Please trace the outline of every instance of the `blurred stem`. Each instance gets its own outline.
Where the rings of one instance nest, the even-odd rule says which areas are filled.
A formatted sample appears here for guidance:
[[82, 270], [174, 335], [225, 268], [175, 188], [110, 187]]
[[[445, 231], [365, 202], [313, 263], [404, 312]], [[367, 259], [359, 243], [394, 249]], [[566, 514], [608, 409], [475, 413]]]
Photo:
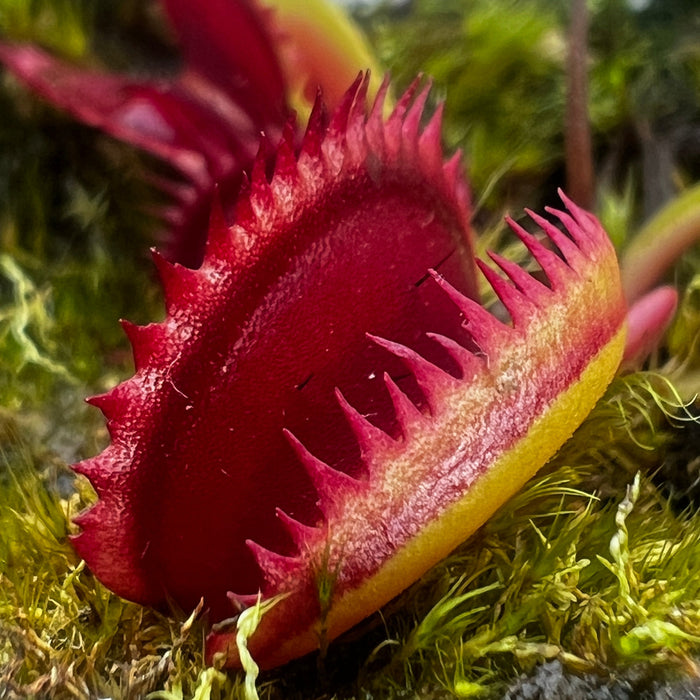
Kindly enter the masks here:
[[625, 252], [621, 262], [623, 288], [629, 302], [635, 301], [658, 281], [684, 251], [700, 239], [700, 183], [680, 194], [653, 217], [635, 237]]
[[567, 69], [567, 94], [565, 138], [567, 187], [568, 195], [582, 207], [592, 210], [594, 202], [594, 184], [591, 137], [587, 103], [587, 58], [588, 14], [585, 0], [572, 0], [569, 35], [569, 51]]

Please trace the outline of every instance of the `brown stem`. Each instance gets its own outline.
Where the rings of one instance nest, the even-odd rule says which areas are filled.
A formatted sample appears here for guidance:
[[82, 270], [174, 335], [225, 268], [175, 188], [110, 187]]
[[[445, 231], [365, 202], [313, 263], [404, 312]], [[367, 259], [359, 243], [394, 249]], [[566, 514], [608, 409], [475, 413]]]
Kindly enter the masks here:
[[569, 36], [569, 51], [567, 69], [567, 94], [565, 136], [567, 191], [570, 197], [584, 208], [592, 209], [594, 202], [594, 182], [591, 137], [587, 105], [587, 53], [588, 19], [586, 0], [572, 0]]

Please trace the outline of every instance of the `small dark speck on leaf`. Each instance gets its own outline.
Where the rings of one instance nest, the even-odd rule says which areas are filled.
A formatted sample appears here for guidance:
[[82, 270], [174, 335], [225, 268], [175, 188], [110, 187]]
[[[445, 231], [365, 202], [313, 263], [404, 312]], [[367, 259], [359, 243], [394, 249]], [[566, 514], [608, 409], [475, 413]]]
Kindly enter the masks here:
[[310, 373], [304, 380], [295, 386], [296, 390], [300, 391], [305, 388], [305, 387], [310, 381], [313, 377], [313, 373]]
[[[457, 251], [455, 247], [436, 264], [431, 267], [432, 270], [438, 271], [443, 264]], [[423, 276], [414, 283], [414, 285], [416, 288], [420, 286], [431, 276], [429, 272], [426, 272]]]

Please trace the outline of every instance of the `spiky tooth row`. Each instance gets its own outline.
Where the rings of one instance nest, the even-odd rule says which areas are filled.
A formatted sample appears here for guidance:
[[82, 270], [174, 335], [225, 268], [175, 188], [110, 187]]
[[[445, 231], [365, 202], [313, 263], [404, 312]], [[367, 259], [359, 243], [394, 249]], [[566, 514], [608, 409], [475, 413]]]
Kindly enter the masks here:
[[[408, 299], [403, 291], [455, 246], [461, 260], [445, 273], [465, 294], [476, 294], [469, 234], [468, 197], [455, 160], [444, 166], [439, 134], [440, 109], [424, 129], [419, 126], [425, 95], [416, 96], [417, 84], [400, 100], [391, 117], [384, 121], [386, 83], [365, 117], [366, 84], [359, 80], [329, 122], [319, 101], [295, 158], [290, 128], [286, 130], [274, 164], [264, 143], [230, 224], [215, 201], [204, 263], [197, 271], [170, 263], [153, 253], [164, 289], [166, 319], [144, 327], [124, 324], [134, 349], [136, 375], [94, 402], [105, 412], [113, 445], [75, 468], [95, 484], [99, 505], [77, 520], [83, 528], [74, 545], [105, 584], [124, 597], [154, 605], [169, 597], [190, 608], [204, 595], [214, 620], [230, 615], [225, 591], [254, 592], [261, 579], [246, 538], [283, 556], [320, 537], [313, 527], [323, 523], [324, 512], [315, 507], [314, 483], [281, 434], [285, 426], [334, 466], [357, 462], [353, 436], [360, 446], [362, 463], [375, 466], [399, 448], [398, 443], [360, 416], [375, 401], [365, 381], [379, 352], [365, 339], [366, 330], [397, 339], [415, 338], [426, 320], [435, 321], [423, 289]], [[371, 296], [381, 273], [384, 293], [394, 304], [388, 311]], [[356, 408], [339, 406], [332, 397], [334, 385], [341, 386]], [[363, 299], [349, 302], [337, 289], [355, 290], [360, 279]], [[452, 317], [440, 319], [435, 330], [449, 333], [460, 324]], [[330, 514], [337, 510], [331, 488], [320, 500]], [[318, 371], [307, 388], [298, 387], [309, 365]], [[405, 253], [386, 275], [386, 259], [398, 249]], [[376, 413], [391, 414], [391, 401], [383, 393]], [[307, 339], [322, 336], [338, 318], [344, 322], [312, 347]], [[324, 290], [321, 322], [314, 292]], [[310, 416], [320, 416], [321, 427], [308, 429]], [[319, 251], [333, 249], [333, 260], [319, 259]], [[274, 513], [280, 506], [299, 526]], [[397, 205], [381, 211], [386, 196]], [[388, 363], [393, 375], [401, 363], [392, 360]], [[349, 305], [354, 311], [352, 322], [345, 322]], [[301, 280], [307, 297], [298, 300]]]
[[[455, 378], [413, 350], [403, 345], [367, 333], [368, 338], [403, 361], [408, 369], [415, 378], [430, 408], [437, 399], [435, 392], [443, 393], [448, 386], [453, 387], [456, 382]], [[403, 404], [405, 395], [395, 384], [390, 377], [386, 377], [387, 387], [395, 403]], [[412, 414], [412, 409], [401, 407], [402, 414], [408, 419]]]
[[477, 265], [498, 297], [505, 307], [511, 318], [514, 328], [518, 330], [525, 327], [536, 309], [534, 303], [516, 287], [510, 284], [505, 280], [494, 270], [481, 260], [477, 260]]
[[527, 231], [520, 225], [507, 216], [506, 220], [511, 229], [527, 248], [529, 252], [542, 269], [549, 281], [551, 289], [556, 292], [562, 292], [566, 289], [567, 281], [570, 275], [570, 269], [562, 259], [554, 252], [545, 246], [533, 235]]
[[469, 196], [461, 176], [461, 155], [458, 151], [445, 163], [440, 138], [442, 107], [436, 110], [427, 126], [421, 130], [420, 125], [430, 87], [428, 83], [415, 98], [420, 81], [418, 77], [401, 97], [387, 121], [383, 117], [389, 82], [385, 79], [368, 116], [364, 116], [369, 76], [361, 75], [342, 101], [327, 127], [323, 129], [323, 104], [317, 101], [298, 155], [294, 154], [293, 131], [287, 127], [276, 152], [272, 178], [268, 179], [269, 146], [263, 141], [254, 163], [248, 184], [236, 207], [233, 227], [226, 224], [220, 202], [215, 198], [203, 267], [195, 270], [171, 263], [155, 252], [154, 257], [165, 292], [166, 312], [186, 313], [215, 281], [215, 270], [224, 268], [230, 280], [251, 259], [267, 232], [298, 216], [299, 201], [312, 201], [326, 189], [329, 178], [337, 178], [341, 172], [374, 165], [385, 171], [403, 162], [433, 182], [443, 198], [459, 213], [463, 230], [469, 231], [468, 217]]
[[[300, 443], [295, 448], [318, 486], [325, 520], [299, 548], [298, 557], [304, 563], [295, 582], [279, 576], [280, 588], [268, 588], [264, 593], [289, 595], [271, 615], [269, 624], [278, 629], [288, 621], [285, 605], [307, 612], [307, 627], [298, 614], [286, 640], [272, 652], [265, 622], [250, 646], [262, 664], [276, 663], [311, 648], [320, 633], [331, 638], [369, 612], [367, 596], [387, 600], [475, 529], [501, 501], [518, 488], [574, 429], [605, 387], [619, 361], [623, 342], [624, 308], [613, 250], [601, 229], [591, 226], [580, 211], [565, 200], [573, 215], [557, 216], [569, 233], [565, 234], [540, 217], [532, 217], [561, 253], [562, 258], [516, 224], [514, 230], [539, 263], [549, 283], [545, 284], [496, 254], [490, 255], [507, 279], [482, 264], [482, 271], [511, 315], [512, 325], [506, 325], [434, 274], [433, 278], [460, 313], [480, 352], [476, 354], [451, 339], [431, 332], [430, 337], [446, 349], [460, 367], [460, 379], [452, 376], [403, 344], [371, 335], [375, 343], [405, 363], [426, 397], [430, 413], [422, 412], [388, 377], [386, 381], [402, 436], [397, 442], [374, 426], [338, 393], [338, 400], [359, 441], [367, 477], [354, 481], [312, 457]], [[320, 608], [313, 603], [318, 571], [330, 567], [334, 576], [333, 604], [324, 623], [313, 622]], [[592, 301], [603, 287], [606, 291], [606, 311], [603, 315]], [[568, 364], [562, 369], [559, 343], [568, 342]], [[266, 580], [273, 580], [276, 573], [267, 571]], [[212, 650], [224, 641], [213, 639]]]
[[405, 442], [419, 435], [425, 427], [425, 416], [402, 390], [397, 385], [388, 373], [384, 373], [383, 378], [384, 384], [387, 390], [393, 406], [394, 412]]
[[253, 554], [258, 565], [264, 576], [266, 585], [272, 590], [283, 590], [289, 587], [290, 582], [298, 582], [304, 573], [304, 565], [302, 559], [298, 557], [281, 555], [262, 546], [251, 540], [247, 540], [246, 544]]
[[440, 276], [436, 275], [433, 277], [450, 300], [465, 317], [464, 324], [475, 342], [487, 357], [496, 352], [505, 344], [512, 341], [513, 329], [503, 323], [478, 303], [462, 294]]
[[[427, 334], [446, 349], [458, 364], [462, 376], [459, 380], [405, 345], [367, 333], [369, 338], [379, 346], [403, 361], [419, 385], [433, 414], [442, 410], [445, 396], [457, 390], [458, 384], [472, 383], [477, 373], [485, 373], [489, 354], [498, 356], [513, 340], [513, 331], [526, 332], [529, 323], [541, 308], [535, 305], [523, 290], [534, 296], [549, 295], [554, 291], [540, 282], [522, 268], [493, 253], [488, 253], [512, 281], [513, 286], [479, 259], [477, 265], [511, 315], [513, 327], [505, 325], [484, 308], [456, 290], [433, 270], [430, 275], [465, 317], [465, 323], [484, 356], [476, 355], [451, 339], [434, 333]], [[554, 286], [550, 273], [561, 284], [569, 284], [585, 255], [578, 243], [589, 242], [588, 238], [578, 235], [575, 242], [541, 216], [529, 211], [530, 216], [556, 245], [567, 261], [566, 270], [557, 256], [545, 247], [532, 235], [511, 221], [514, 232], [527, 244]], [[290, 432], [284, 431], [317, 489], [324, 512], [328, 517], [330, 504], [339, 493], [359, 496], [365, 487], [362, 483], [316, 458]], [[384, 460], [390, 452], [396, 452], [396, 441], [369, 421], [347, 402], [340, 391], [336, 389], [337, 400], [353, 430], [361, 450], [362, 457], [371, 479], [371, 463]], [[404, 441], [416, 438], [424, 427], [427, 418], [386, 373], [384, 379]], [[556, 212], [573, 235], [577, 234], [576, 222], [561, 212]], [[284, 516], [285, 521], [290, 521], [294, 532], [306, 527]], [[597, 251], [597, 247], [588, 247], [588, 253]], [[297, 535], [294, 539], [297, 543], [302, 538]]]

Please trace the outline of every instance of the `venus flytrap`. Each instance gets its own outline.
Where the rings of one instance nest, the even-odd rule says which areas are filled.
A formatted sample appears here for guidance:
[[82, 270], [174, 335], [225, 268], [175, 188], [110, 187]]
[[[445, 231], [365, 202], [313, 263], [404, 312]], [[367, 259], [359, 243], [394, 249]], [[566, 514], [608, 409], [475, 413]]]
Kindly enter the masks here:
[[[75, 466], [97, 488], [98, 503], [78, 518], [77, 550], [105, 583], [125, 597], [157, 606], [167, 596], [186, 609], [204, 595], [214, 621], [262, 600], [282, 599], [264, 616], [248, 644], [254, 659], [267, 668], [317, 649], [377, 609], [453, 550], [550, 457], [591, 409], [618, 367], [624, 342], [625, 308], [613, 249], [598, 222], [561, 194], [569, 212], [549, 210], [565, 231], [537, 214], [529, 213], [557, 253], [512, 221], [508, 222], [541, 268], [542, 281], [494, 253], [491, 258], [504, 274], [473, 258], [466, 189], [456, 158], [444, 161], [439, 141], [440, 112], [421, 126], [427, 92], [414, 84], [385, 119], [386, 83], [368, 114], [366, 110], [367, 77], [357, 81], [328, 120], [317, 104], [298, 153], [288, 135], [280, 144], [271, 178], [259, 158], [231, 227], [215, 209], [202, 268], [192, 270], [157, 259], [165, 290], [167, 320], [143, 327], [124, 324], [134, 349], [136, 376], [93, 401], [106, 414], [112, 442], [103, 454]], [[511, 318], [504, 323], [477, 302], [475, 267], [479, 268]], [[209, 659], [223, 654], [229, 665], [240, 664], [234, 633], [215, 631], [209, 636]], [[333, 585], [320, 597], [318, 581], [331, 571]]]

